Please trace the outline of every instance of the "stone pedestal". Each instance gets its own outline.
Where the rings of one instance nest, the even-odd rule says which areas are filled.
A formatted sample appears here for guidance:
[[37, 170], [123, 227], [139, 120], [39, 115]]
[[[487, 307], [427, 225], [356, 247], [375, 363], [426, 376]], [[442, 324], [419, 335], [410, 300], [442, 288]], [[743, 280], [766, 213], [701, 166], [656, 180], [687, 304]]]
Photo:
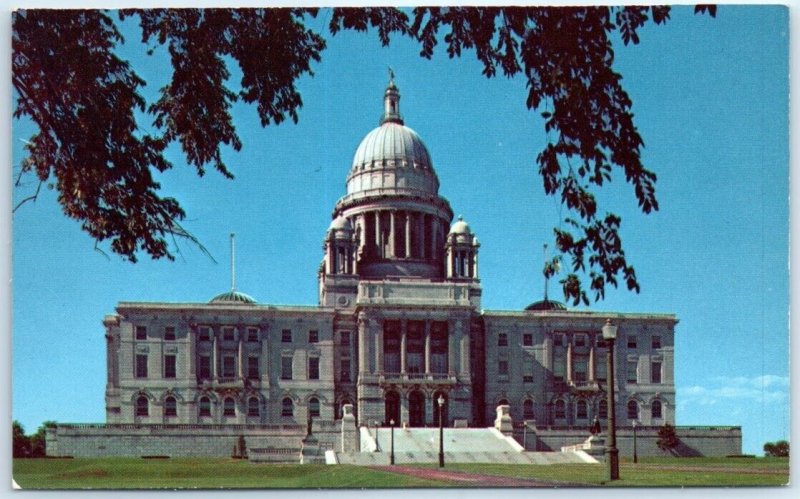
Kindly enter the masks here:
[[510, 406], [506, 405], [501, 405], [497, 407], [497, 414], [494, 425], [496, 429], [503, 433], [505, 435], [513, 435], [513, 421], [510, 415]]
[[595, 435], [590, 437], [585, 441], [584, 446], [584, 451], [591, 456], [598, 460], [604, 460], [606, 455], [605, 453], [606, 449], [605, 442], [605, 438], [598, 435]]
[[356, 423], [352, 404], [345, 404], [342, 408], [341, 433], [341, 452], [346, 453], [357, 452], [361, 449], [359, 444], [360, 440], [358, 430]]
[[324, 456], [320, 451], [320, 447], [319, 442], [316, 437], [310, 434], [302, 441], [300, 456], [300, 464], [324, 464], [325, 462]]

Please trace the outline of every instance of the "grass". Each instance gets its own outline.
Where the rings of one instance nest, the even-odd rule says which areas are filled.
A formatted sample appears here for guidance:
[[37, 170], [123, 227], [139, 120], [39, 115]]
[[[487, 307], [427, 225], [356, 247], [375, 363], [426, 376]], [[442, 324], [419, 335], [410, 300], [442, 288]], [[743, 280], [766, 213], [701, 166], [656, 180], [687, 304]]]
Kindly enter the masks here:
[[[179, 458], [163, 460], [149, 460], [134, 458], [78, 458], [74, 459], [14, 459], [12, 476], [23, 489], [78, 489], [229, 488], [402, 488], [425, 487], [465, 487], [465, 482], [425, 479], [350, 465], [286, 465], [252, 464], [245, 460]], [[621, 480], [607, 483], [605, 466], [601, 464], [543, 465], [447, 464], [445, 470], [597, 486], [672, 487], [715, 486], [781, 486], [789, 482], [789, 459], [769, 458], [642, 458], [638, 464], [623, 461], [620, 468]]]

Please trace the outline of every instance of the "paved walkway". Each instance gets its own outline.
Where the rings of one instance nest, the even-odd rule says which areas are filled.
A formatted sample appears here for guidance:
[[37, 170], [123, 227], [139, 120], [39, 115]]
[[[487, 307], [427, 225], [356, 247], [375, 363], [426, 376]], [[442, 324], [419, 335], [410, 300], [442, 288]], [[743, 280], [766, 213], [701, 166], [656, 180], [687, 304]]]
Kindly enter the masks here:
[[475, 474], [463, 472], [438, 469], [398, 466], [370, 466], [370, 468], [383, 471], [403, 474], [426, 479], [448, 481], [468, 487], [496, 487], [501, 488], [519, 487], [530, 488], [537, 487], [544, 488], [567, 487], [581, 487], [586, 485], [561, 482], [536, 480], [492, 475]]

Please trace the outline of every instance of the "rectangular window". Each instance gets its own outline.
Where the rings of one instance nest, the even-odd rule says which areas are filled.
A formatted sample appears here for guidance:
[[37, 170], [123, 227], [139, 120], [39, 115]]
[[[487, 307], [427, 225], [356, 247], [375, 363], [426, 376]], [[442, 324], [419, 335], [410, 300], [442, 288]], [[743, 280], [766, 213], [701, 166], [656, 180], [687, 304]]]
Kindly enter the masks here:
[[318, 343], [319, 339], [319, 335], [317, 330], [309, 330], [308, 339], [308, 343]]
[[206, 355], [199, 356], [198, 375], [199, 379], [211, 379], [211, 361], [210, 356]]
[[222, 361], [223, 359], [222, 372], [222, 377], [227, 378], [231, 378], [235, 377], [235, 357], [232, 355], [224, 355]]
[[523, 376], [523, 383], [532, 383], [534, 382], [533, 375], [527, 374]]
[[499, 360], [498, 363], [498, 374], [501, 376], [508, 376], [509, 369], [508, 362], [507, 360]]
[[308, 379], [313, 380], [319, 380], [319, 357], [310, 357], [308, 360], [309, 364], [308, 365]]
[[223, 341], [234, 341], [235, 337], [234, 328], [232, 327], [223, 327], [222, 329], [223, 337]]
[[588, 361], [584, 358], [585, 359], [576, 359], [574, 365], [574, 381], [579, 382], [587, 382]]
[[651, 363], [651, 382], [655, 384], [660, 384], [662, 381], [662, 363], [655, 361]]
[[141, 354], [136, 354], [135, 373], [135, 378], [147, 378], [148, 374], [147, 364], [148, 356]]
[[164, 378], [176, 378], [176, 355], [164, 355]]
[[637, 370], [638, 362], [634, 360], [632, 361], [628, 361], [627, 366], [627, 373], [626, 377], [627, 379], [627, 383], [635, 384], [638, 380], [637, 375]]
[[351, 382], [351, 373], [350, 375], [351, 368], [351, 364], [349, 359], [342, 359], [340, 366], [340, 381], [345, 382]]
[[579, 334], [575, 336], [575, 346], [578, 347], [584, 347], [586, 344], [586, 340], [584, 335], [583, 334]]
[[636, 349], [637, 347], [637, 340], [636, 336], [628, 336], [627, 339], [627, 348], [632, 349]]
[[498, 336], [498, 346], [508, 346], [508, 338], [506, 333], [499, 333]]
[[281, 357], [281, 380], [292, 380], [292, 369], [293, 357]]
[[603, 359], [595, 363], [596, 379], [600, 381], [606, 381], [607, 364], [605, 359]]
[[283, 329], [282, 331], [282, 335], [281, 339], [282, 343], [291, 343], [292, 341], [292, 333], [290, 329]]
[[207, 326], [200, 326], [198, 330], [198, 337], [199, 341], [210, 341], [211, 337], [211, 328]]
[[563, 381], [565, 377], [566, 371], [566, 359], [565, 352], [560, 349], [554, 352], [553, 363], [553, 375], [555, 381]]
[[523, 346], [533, 346], [533, 335], [529, 333], [525, 333], [527, 334], [523, 334]]
[[252, 327], [247, 329], [247, 341], [250, 342], [258, 342], [259, 340], [259, 332], [258, 328], [254, 328]]
[[662, 348], [661, 337], [659, 336], [653, 336], [652, 339], [652, 343], [651, 345], [652, 349], [660, 349]]
[[166, 326], [164, 332], [164, 340], [169, 341], [175, 340], [176, 338], [175, 332], [175, 328], [171, 326]]
[[254, 356], [250, 356], [248, 359], [248, 378], [256, 379], [260, 376], [259, 361], [259, 357]]
[[147, 330], [146, 326], [136, 326], [135, 331], [135, 339], [138, 340], [146, 340], [147, 338]]
[[341, 345], [345, 346], [349, 346], [351, 341], [350, 336], [350, 332], [348, 331], [342, 331], [340, 334], [340, 341]]

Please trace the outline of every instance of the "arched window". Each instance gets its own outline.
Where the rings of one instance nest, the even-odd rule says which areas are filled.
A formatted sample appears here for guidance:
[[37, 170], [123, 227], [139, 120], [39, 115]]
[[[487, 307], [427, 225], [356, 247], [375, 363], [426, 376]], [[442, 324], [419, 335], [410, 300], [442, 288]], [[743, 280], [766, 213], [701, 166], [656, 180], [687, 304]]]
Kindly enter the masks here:
[[585, 400], [578, 400], [576, 406], [576, 419], [588, 419], [588, 406]]
[[658, 400], [654, 400], [651, 405], [651, 417], [654, 419], [658, 419], [663, 417], [662, 414], [662, 405], [660, 401]]
[[308, 402], [309, 412], [309, 417], [320, 417], [320, 402], [316, 397], [312, 397]]
[[601, 400], [598, 405], [598, 415], [599, 419], [607, 419], [608, 417], [608, 404], [606, 400]]
[[558, 400], [555, 404], [555, 418], [558, 419], [565, 419], [566, 417], [566, 403], [562, 400]]
[[523, 402], [523, 419], [534, 419], [534, 405], [532, 400], [528, 399]]
[[208, 396], [202, 396], [199, 401], [199, 416], [204, 417], [211, 416], [211, 402]]
[[500, 399], [502, 400], [498, 401], [498, 406], [505, 405], [509, 405], [509, 403], [507, 399]]
[[256, 417], [260, 416], [260, 405], [258, 397], [250, 397], [248, 400], [248, 406], [247, 415], [252, 417]]
[[147, 397], [142, 395], [137, 398], [136, 402], [135, 413], [136, 416], [149, 416], [149, 401]]
[[286, 417], [293, 417], [293, 402], [291, 398], [287, 397], [282, 400], [282, 405], [281, 416]]
[[629, 400], [627, 407], [627, 413], [628, 419], [633, 420], [637, 420], [639, 416], [638, 409], [639, 411], [638, 404], [635, 400]]
[[164, 416], [177, 416], [177, 404], [176, 399], [172, 396], [167, 396], [164, 402]]
[[230, 397], [226, 397], [223, 401], [223, 416], [235, 416], [236, 414], [235, 407], [235, 403], [234, 399]]

